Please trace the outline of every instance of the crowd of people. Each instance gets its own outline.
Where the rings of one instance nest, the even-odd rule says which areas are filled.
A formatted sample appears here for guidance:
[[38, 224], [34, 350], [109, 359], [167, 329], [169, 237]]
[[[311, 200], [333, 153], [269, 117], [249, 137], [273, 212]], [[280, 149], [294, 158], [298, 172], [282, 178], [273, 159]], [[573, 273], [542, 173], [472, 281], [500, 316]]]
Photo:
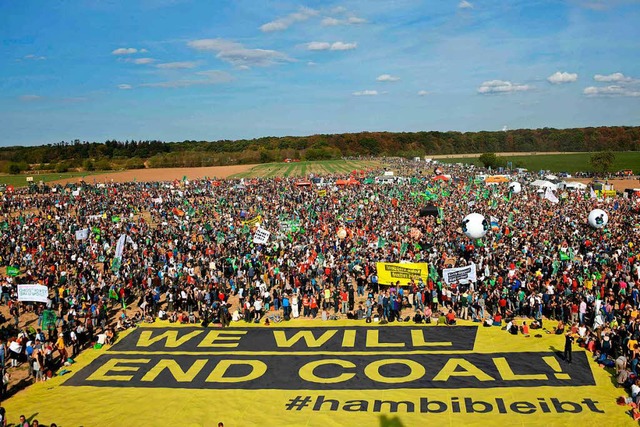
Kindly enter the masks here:
[[[38, 382], [71, 364], [75, 355], [85, 347], [110, 343], [121, 329], [160, 319], [169, 322], [230, 325], [236, 322], [275, 322], [298, 318], [350, 318], [382, 323], [400, 321], [431, 322], [451, 325], [462, 319], [504, 327], [521, 319], [518, 328], [543, 328], [548, 319], [559, 321], [561, 333], [569, 333], [605, 366], [625, 357], [622, 385], [631, 387], [638, 374], [640, 327], [640, 251], [638, 196], [598, 198], [584, 191], [557, 192], [558, 202], [552, 202], [528, 184], [537, 177], [526, 173], [511, 177], [522, 184], [522, 191], [516, 194], [505, 184], [488, 185], [475, 177], [479, 170], [466, 166], [441, 166], [449, 178], [434, 179], [433, 167], [419, 162], [386, 159], [379, 170], [354, 171], [348, 184], [317, 187], [293, 178], [111, 183], [82, 182], [65, 186], [34, 185], [3, 194], [0, 209], [0, 264], [14, 273], [2, 275], [1, 303], [9, 307], [9, 316], [0, 329], [0, 365], [9, 367], [28, 362], [31, 375]], [[393, 283], [379, 283], [376, 262], [427, 262], [430, 276]], [[482, 239], [471, 239], [462, 232], [461, 219], [473, 211], [495, 220], [490, 231]], [[47, 304], [17, 301], [18, 284], [47, 285], [51, 296]], [[441, 277], [443, 268], [467, 266], [474, 263], [478, 280], [466, 283], [445, 283]], [[607, 211], [610, 222], [600, 230], [587, 225], [587, 216], [594, 207]], [[383, 168], [408, 179], [378, 185], [370, 178], [383, 173]], [[266, 243], [253, 242], [257, 226], [271, 233]], [[429, 204], [437, 208], [437, 214], [421, 216], [420, 210]], [[29, 311], [34, 320], [29, 326], [20, 321]]]

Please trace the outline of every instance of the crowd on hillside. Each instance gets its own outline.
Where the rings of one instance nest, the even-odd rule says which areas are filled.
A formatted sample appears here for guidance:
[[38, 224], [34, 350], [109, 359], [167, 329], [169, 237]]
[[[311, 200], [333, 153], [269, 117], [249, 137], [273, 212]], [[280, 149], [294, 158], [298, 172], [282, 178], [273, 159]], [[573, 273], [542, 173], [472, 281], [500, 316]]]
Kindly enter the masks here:
[[[612, 197], [598, 200], [587, 192], [557, 192], [558, 202], [554, 204], [528, 184], [534, 175], [513, 176], [523, 184], [521, 193], [511, 193], [507, 184], [488, 185], [473, 178], [478, 171], [465, 166], [440, 166], [450, 179], [434, 180], [434, 167], [423, 162], [387, 161], [383, 166], [408, 180], [391, 184], [364, 184], [364, 178], [379, 175], [384, 171], [353, 171], [360, 184], [321, 187], [297, 186], [298, 178], [180, 181], [157, 183], [81, 183], [64, 187], [39, 185], [4, 193], [0, 207], [0, 263], [15, 273], [2, 276], [1, 303], [8, 306], [10, 315], [0, 329], [0, 359], [4, 367], [27, 363], [36, 382], [52, 375], [86, 346], [111, 342], [118, 330], [158, 319], [184, 323], [278, 322], [297, 317], [322, 318], [348, 317], [372, 322], [421, 321], [450, 324], [461, 318], [502, 326], [519, 317], [527, 326], [545, 328], [546, 319], [559, 320], [561, 332], [569, 332], [605, 366], [625, 356], [626, 385], [635, 379], [639, 368], [640, 242], [638, 197]], [[427, 262], [430, 277], [390, 284], [378, 282], [376, 262]], [[493, 229], [480, 239], [470, 239], [461, 230], [461, 219], [472, 211], [494, 219]], [[47, 304], [17, 302], [17, 284], [47, 285], [51, 298]], [[442, 279], [442, 268], [466, 266], [475, 263], [478, 281], [446, 284]], [[587, 223], [587, 216], [594, 207], [604, 209], [610, 218], [605, 228], [593, 229]], [[258, 225], [271, 233], [265, 245], [252, 242]], [[421, 216], [419, 211], [429, 204], [438, 208], [438, 214]], [[26, 327], [19, 322], [25, 312], [33, 312], [34, 322]]]

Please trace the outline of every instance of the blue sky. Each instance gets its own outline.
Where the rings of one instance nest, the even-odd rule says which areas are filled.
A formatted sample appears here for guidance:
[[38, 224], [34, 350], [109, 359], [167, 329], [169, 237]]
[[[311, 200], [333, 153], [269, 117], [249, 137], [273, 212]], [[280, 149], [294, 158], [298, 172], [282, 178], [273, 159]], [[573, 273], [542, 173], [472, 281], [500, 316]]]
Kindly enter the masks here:
[[77, 139], [102, 142], [107, 139], [211, 140], [363, 131], [476, 130], [640, 124], [640, 0], [357, 0], [353, 1], [159, 0], [107, 0], [29, 1], [0, 0], [0, 145], [35, 145]]

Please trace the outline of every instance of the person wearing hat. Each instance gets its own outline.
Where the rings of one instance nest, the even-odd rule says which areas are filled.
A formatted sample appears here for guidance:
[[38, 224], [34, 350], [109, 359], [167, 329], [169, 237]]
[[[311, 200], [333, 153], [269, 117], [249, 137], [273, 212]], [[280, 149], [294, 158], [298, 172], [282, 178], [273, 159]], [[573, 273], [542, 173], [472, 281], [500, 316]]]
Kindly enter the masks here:
[[67, 360], [67, 353], [64, 338], [63, 333], [58, 333], [58, 338], [56, 342], [56, 348], [58, 351], [60, 358], [61, 363], [65, 363], [63, 362]]

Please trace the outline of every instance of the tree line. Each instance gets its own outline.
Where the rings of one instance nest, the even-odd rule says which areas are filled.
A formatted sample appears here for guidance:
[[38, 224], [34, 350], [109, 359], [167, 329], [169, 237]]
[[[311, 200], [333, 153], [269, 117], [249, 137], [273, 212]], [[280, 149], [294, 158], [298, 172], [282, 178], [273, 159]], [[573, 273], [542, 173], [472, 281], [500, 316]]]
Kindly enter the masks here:
[[494, 152], [613, 151], [640, 151], [640, 127], [617, 126], [564, 129], [547, 128], [500, 131], [462, 132], [368, 132], [337, 134], [322, 134], [299, 137], [293, 136], [235, 140], [165, 142], [156, 140], [134, 141], [107, 140], [103, 143], [75, 140], [37, 146], [17, 146], [0, 148], [0, 162], [6, 165], [13, 165], [13, 171], [36, 166], [44, 169], [85, 168], [126, 168], [218, 165], [280, 161], [286, 158], [297, 158], [307, 160], [333, 159], [345, 156], [401, 156], [408, 157], [430, 155]]

